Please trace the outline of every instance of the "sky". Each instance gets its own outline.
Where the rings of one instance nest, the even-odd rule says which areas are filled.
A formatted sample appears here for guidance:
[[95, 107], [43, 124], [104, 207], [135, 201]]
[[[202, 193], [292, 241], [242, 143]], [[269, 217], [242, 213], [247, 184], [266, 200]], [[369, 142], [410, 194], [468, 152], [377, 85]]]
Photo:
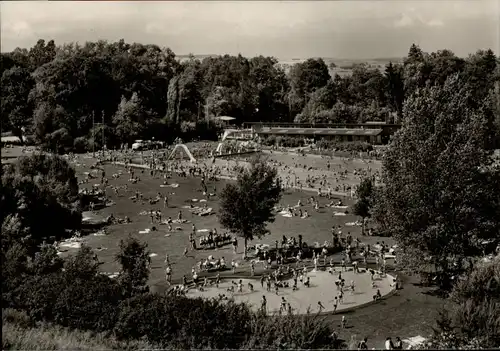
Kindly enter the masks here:
[[10, 51], [18, 47], [32, 47], [39, 38], [47, 40], [54, 39], [57, 45], [69, 42], [95, 41], [100, 39], [116, 41], [122, 38], [129, 43], [157, 44], [161, 47], [170, 47], [177, 55], [194, 54], [241, 54], [245, 56], [265, 55], [283, 59], [317, 57], [356, 59], [401, 57], [406, 55], [411, 44], [416, 43], [426, 52], [448, 48], [461, 57], [480, 49], [489, 48], [500, 54], [500, 0], [383, 0], [360, 1], [356, 0], [334, 1], [241, 1], [144, 1], [0, 1], [1, 39], [1, 52]]

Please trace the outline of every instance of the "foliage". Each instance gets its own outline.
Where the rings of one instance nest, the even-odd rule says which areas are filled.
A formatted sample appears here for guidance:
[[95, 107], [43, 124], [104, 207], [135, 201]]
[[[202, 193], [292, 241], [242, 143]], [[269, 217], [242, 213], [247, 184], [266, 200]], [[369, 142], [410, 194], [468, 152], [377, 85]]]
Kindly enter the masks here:
[[83, 331], [66, 328], [48, 323], [39, 323], [34, 327], [28, 316], [21, 312], [10, 309], [2, 310], [2, 350], [72, 350], [111, 349], [129, 350], [146, 349], [153, 349], [155, 346], [139, 340], [135, 341], [128, 340], [125, 342], [121, 342], [107, 333], [96, 333], [92, 331]]
[[[22, 242], [31, 251], [45, 240], [48, 232], [57, 240], [67, 235], [67, 229], [78, 229], [81, 223], [81, 212], [79, 208], [77, 179], [74, 171], [65, 160], [56, 156], [50, 156], [42, 154], [36, 154], [28, 157], [22, 157], [16, 162], [5, 167], [2, 175], [1, 202], [2, 212], [0, 216], [3, 226], [6, 230], [2, 236], [2, 245], [7, 249], [16, 241]], [[57, 218], [57, 221], [47, 221], [46, 218]]]
[[362, 179], [356, 191], [357, 202], [354, 205], [353, 210], [354, 214], [362, 218], [362, 235], [364, 235], [365, 223], [365, 219], [371, 216], [371, 208], [373, 204], [374, 198], [373, 199], [374, 191], [374, 183], [373, 178], [366, 177]]
[[42, 244], [39, 251], [36, 252], [33, 260], [30, 266], [30, 273], [36, 275], [46, 275], [54, 273], [61, 271], [64, 265], [64, 261], [58, 256], [57, 249], [52, 245]]
[[472, 272], [457, 283], [451, 293], [451, 306], [441, 313], [431, 347], [443, 349], [488, 349], [497, 348], [500, 344], [500, 257], [496, 256], [492, 261], [478, 264]]
[[236, 184], [227, 184], [220, 194], [220, 204], [219, 217], [221, 225], [244, 238], [245, 246], [244, 256], [246, 254], [247, 242], [255, 237], [260, 238], [268, 233], [266, 226], [267, 223], [274, 221], [274, 206], [279, 202], [282, 192], [281, 184], [277, 175], [277, 170], [269, 165], [262, 159], [253, 159], [248, 169], [242, 169], [237, 178]]
[[32, 122], [32, 106], [28, 102], [28, 97], [30, 92], [34, 85], [29, 69], [15, 66], [3, 72], [0, 83], [2, 87], [1, 92], [1, 99], [2, 119], [3, 129], [11, 128], [15, 135], [19, 137], [22, 142], [24, 134], [25, 129], [30, 129]]
[[462, 268], [467, 257], [481, 254], [481, 241], [489, 238], [497, 239], [500, 226], [500, 199], [497, 195], [500, 191], [500, 172], [491, 167], [491, 131], [489, 127], [492, 116], [486, 103], [477, 108], [470, 101], [471, 93], [457, 76], [447, 80], [444, 86], [435, 86], [421, 89], [405, 103], [403, 128], [395, 135], [384, 160], [383, 181], [385, 185], [383, 193], [385, 209], [383, 215], [389, 231], [395, 238], [404, 252], [413, 254], [421, 269], [431, 264], [439, 275], [438, 280], [442, 287], [448, 286], [453, 270]]
[[124, 97], [123, 97], [113, 118], [113, 122], [116, 126], [115, 134], [120, 140], [131, 143], [142, 135], [149, 122], [148, 113], [145, 111], [141, 101], [136, 93], [133, 93], [132, 97], [128, 100]]
[[116, 257], [122, 268], [122, 272], [119, 278], [119, 282], [125, 296], [130, 296], [147, 291], [147, 283], [149, 276], [149, 270], [150, 258], [146, 243], [141, 243], [135, 238], [129, 236], [125, 241], [120, 239], [120, 250]]
[[[60, 292], [56, 300], [53, 301], [53, 321], [62, 326], [84, 330], [91, 330], [99, 332], [104, 331], [109, 331], [116, 323], [119, 309], [118, 309], [121, 298], [121, 290], [117, 283], [108, 277], [103, 275], [95, 275], [89, 279], [79, 278], [68, 280], [72, 283], [66, 285]], [[86, 274], [86, 270], [83, 270], [82, 274]]]
[[341, 349], [344, 345], [338, 340], [332, 339], [332, 331], [322, 317], [316, 316], [307, 316], [303, 315], [297, 316], [267, 316], [257, 315], [252, 321], [252, 336], [243, 348], [248, 349]]
[[[24, 283], [27, 274], [29, 270], [28, 267], [28, 251], [21, 243], [15, 243], [8, 248], [7, 248], [2, 245], [1, 255], [2, 273], [2, 308], [9, 307], [18, 306], [21, 302], [19, 291], [19, 287]], [[4, 231], [2, 229], [2, 235], [4, 235]]]
[[[61, 153], [73, 150], [85, 150], [85, 144], [79, 138], [85, 138], [88, 145], [94, 145], [92, 115], [98, 124], [103, 120], [107, 146], [111, 148], [135, 139], [175, 140], [181, 132], [179, 127], [183, 122], [200, 123], [214, 116], [228, 115], [236, 118], [237, 124], [244, 121], [330, 123], [358, 123], [368, 121], [400, 122], [402, 118], [403, 104], [416, 91], [427, 86], [442, 86], [448, 77], [458, 73], [468, 85], [478, 101], [491, 92], [498, 79], [498, 59], [492, 50], [480, 50], [463, 60], [447, 49], [427, 54], [414, 44], [402, 65], [389, 63], [383, 72], [365, 64], [356, 64], [349, 68], [351, 75], [331, 77], [329, 71], [335, 64], [328, 65], [321, 59], [310, 59], [293, 65], [287, 75], [279, 66], [277, 58], [260, 56], [251, 58], [226, 55], [199, 60], [193, 56], [181, 63], [171, 50], [154, 45], [128, 44], [123, 39], [116, 42], [87, 42], [83, 45], [71, 43], [58, 46], [52, 41], [39, 40], [31, 49], [18, 49], [1, 55], [2, 63], [2, 123], [18, 135], [34, 132], [38, 141], [45, 149]], [[99, 138], [94, 143], [99, 148], [103, 146]], [[190, 137], [197, 138], [196, 133], [189, 133]]]

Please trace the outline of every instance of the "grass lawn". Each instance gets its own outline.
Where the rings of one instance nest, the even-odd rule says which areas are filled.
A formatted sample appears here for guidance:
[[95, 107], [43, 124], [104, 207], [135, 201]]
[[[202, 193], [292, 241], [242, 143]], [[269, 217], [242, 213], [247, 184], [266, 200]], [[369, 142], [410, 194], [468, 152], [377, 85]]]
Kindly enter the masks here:
[[[216, 257], [224, 256], [228, 263], [234, 258], [240, 262], [243, 249], [241, 239], [237, 255], [233, 255], [232, 247], [228, 246], [214, 250], [204, 250], [190, 251], [187, 257], [183, 257], [184, 248], [189, 246], [188, 237], [193, 222], [197, 229], [210, 229], [217, 228], [218, 232], [223, 232], [216, 215], [201, 217], [193, 214], [183, 207], [188, 204], [189, 199], [204, 199], [200, 189], [200, 180], [193, 178], [173, 178], [168, 182], [180, 184], [178, 188], [161, 188], [162, 180], [153, 178], [146, 172], [140, 175], [141, 181], [136, 184], [130, 184], [125, 174], [118, 179], [110, 179], [110, 185], [118, 186], [128, 184], [129, 191], [118, 197], [108, 187], [107, 194], [116, 204], [96, 212], [105, 216], [112, 213], [116, 217], [128, 216], [133, 223], [107, 226], [108, 236], [87, 236], [86, 241], [93, 248], [107, 248], [97, 253], [103, 263], [102, 270], [110, 273], [118, 271], [118, 264], [113, 260], [118, 250], [118, 242], [131, 234], [148, 243], [149, 250], [157, 255], [152, 260], [151, 284], [164, 283], [164, 257], [167, 252], [173, 265], [173, 279], [179, 279], [184, 274], [190, 274], [191, 268], [200, 260], [212, 255]], [[340, 210], [324, 207], [317, 212], [309, 205], [304, 206], [311, 216], [306, 219], [284, 217], [278, 214], [274, 223], [269, 225], [271, 234], [259, 240], [254, 240], [249, 244], [262, 243], [272, 245], [284, 235], [288, 237], [302, 235], [304, 242], [311, 244], [317, 242], [322, 244], [325, 240], [331, 240], [330, 227], [356, 221], [357, 217], [350, 214], [343, 216], [334, 216], [333, 213]], [[182, 210], [183, 216], [189, 223], [180, 225], [174, 223], [174, 227], [179, 226], [184, 230], [169, 232], [165, 225], [154, 224], [160, 230], [146, 234], [139, 234], [140, 231], [152, 226], [149, 216], [139, 216], [140, 211], [160, 208], [163, 218], [171, 217], [176, 220], [178, 212]], [[169, 192], [169, 208], [164, 209], [162, 202], [152, 206], [145, 202], [134, 202], [128, 198], [137, 191], [143, 192], [145, 198], [155, 197], [157, 193]], [[282, 205], [296, 205], [299, 199], [305, 204], [312, 193], [296, 191], [287, 191], [281, 201]], [[227, 181], [208, 182], [209, 192], [221, 190]], [[122, 167], [107, 164], [104, 168], [107, 175], [117, 173]], [[355, 236], [360, 235], [360, 227], [351, 226], [343, 229]], [[206, 205], [218, 210], [218, 198], [211, 198]], [[77, 174], [89, 171], [88, 167], [76, 166]], [[364, 241], [375, 243], [379, 238], [365, 237]], [[327, 199], [322, 198], [320, 203], [328, 203]], [[350, 203], [350, 199], [343, 199], [346, 204]], [[198, 232], [198, 237], [204, 234]], [[90, 187], [91, 183], [84, 186]]]

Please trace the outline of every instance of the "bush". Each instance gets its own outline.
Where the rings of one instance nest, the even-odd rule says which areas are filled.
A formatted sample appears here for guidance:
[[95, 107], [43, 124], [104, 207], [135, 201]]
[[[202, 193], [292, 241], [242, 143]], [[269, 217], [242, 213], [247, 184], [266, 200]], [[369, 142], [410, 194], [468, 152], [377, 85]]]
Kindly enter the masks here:
[[265, 145], [272, 145], [271, 143], [274, 137], [274, 140], [274, 142], [276, 146], [285, 147], [299, 147], [304, 146], [304, 141], [303, 137], [283, 136], [279, 136], [275, 137], [274, 136], [270, 136], [266, 138], [269, 139], [267, 140]]
[[118, 318], [119, 309], [119, 304], [121, 300], [121, 290], [117, 283], [105, 275], [99, 275], [90, 280], [76, 279], [62, 290], [53, 305], [54, 322], [62, 326], [84, 330], [90, 330], [99, 332], [112, 330], [115, 325]]
[[73, 152], [78, 153], [84, 153], [90, 150], [90, 145], [88, 140], [85, 136], [81, 136], [74, 139], [73, 146]]
[[[7, 246], [2, 245], [2, 290], [2, 308], [7, 307], [15, 307], [19, 305], [19, 294], [18, 289], [25, 280], [28, 269], [27, 267], [28, 263], [27, 259], [28, 255], [27, 251], [23, 246], [18, 243], [14, 243], [5, 253]], [[2, 230], [2, 236], [5, 234]]]
[[54, 306], [59, 297], [59, 294], [66, 288], [67, 284], [62, 275], [63, 274], [57, 273], [41, 276], [29, 276], [19, 288], [18, 291], [22, 302], [19, 307], [26, 311], [31, 318], [36, 321], [54, 321]]
[[262, 137], [261, 143], [266, 146], [273, 146], [277, 145], [277, 140], [276, 136], [272, 135], [270, 135], [263, 138]]
[[332, 140], [322, 139], [321, 139], [316, 142], [316, 148], [320, 149], [331, 150], [335, 148], [336, 146], [336, 142]]
[[370, 144], [366, 142], [354, 141], [356, 142], [345, 142], [339, 143], [335, 146], [339, 151], [356, 152], [368, 152], [373, 150], [373, 146]]
[[250, 322], [252, 313], [246, 305], [242, 304], [237, 304], [232, 302], [222, 303], [216, 300], [189, 299], [181, 297], [179, 298], [174, 298], [169, 305], [169, 313], [176, 315], [179, 322], [180, 328], [174, 336], [174, 347], [184, 349], [196, 348], [239, 349], [245, 341], [250, 333]]
[[34, 324], [30, 317], [23, 311], [18, 310], [10, 308], [4, 308], [6, 309], [2, 309], [2, 324], [9, 323], [17, 325], [23, 328], [29, 328], [34, 326]]
[[257, 315], [252, 319], [252, 326], [251, 337], [243, 348], [260, 349], [338, 349], [344, 346], [339, 340], [333, 338], [332, 333], [324, 318], [317, 316], [308, 316], [304, 315], [296, 316], [286, 316], [282, 317]]
[[120, 339], [139, 339], [143, 337], [147, 337], [147, 339], [156, 343], [164, 345], [169, 342], [171, 338], [179, 328], [175, 314], [170, 313], [166, 298], [157, 294], [142, 294], [122, 301], [119, 308], [120, 312], [114, 330], [116, 336]]
[[479, 263], [471, 273], [457, 283], [450, 294], [451, 302], [446, 310], [442, 311], [437, 322], [438, 326], [436, 330], [431, 347], [443, 349], [455, 348], [460, 349], [469, 348], [497, 348], [500, 344], [500, 255], [492, 261], [487, 263]]
[[147, 293], [133, 297], [122, 302], [119, 317], [115, 329], [116, 335], [122, 339], [146, 337], [148, 341], [165, 347], [173, 347], [179, 349], [233, 348], [238, 349], [243, 345], [250, 332], [250, 322], [252, 314], [247, 306], [242, 304], [228, 303], [223, 304], [215, 300], [192, 299], [172, 296], [166, 297], [155, 294]]

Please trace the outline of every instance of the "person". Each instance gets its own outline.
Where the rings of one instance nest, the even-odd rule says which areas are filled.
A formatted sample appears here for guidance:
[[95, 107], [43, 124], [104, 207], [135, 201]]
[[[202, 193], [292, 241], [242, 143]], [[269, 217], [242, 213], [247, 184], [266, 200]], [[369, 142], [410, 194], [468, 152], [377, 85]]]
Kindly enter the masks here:
[[321, 311], [325, 309], [325, 308], [321, 302], [322, 301], [318, 301], [318, 306], [319, 312], [323, 312]]
[[368, 349], [367, 344], [367, 338], [365, 337], [364, 339], [359, 342], [358, 346], [358, 350], [366, 350]]
[[232, 244], [233, 244], [233, 251], [235, 255], [237, 252], [238, 241], [236, 236], [234, 236]]
[[263, 294], [261, 302], [261, 311], [264, 313], [266, 313], [267, 309], [266, 310], [267, 301], [265, 296]]
[[343, 314], [341, 321], [341, 326], [344, 330], [347, 326], [347, 320], [345, 316]]
[[220, 273], [217, 273], [216, 278], [216, 287], [219, 288], [220, 280]]
[[403, 344], [400, 338], [401, 337], [396, 337], [396, 340], [394, 344], [393, 348], [397, 350], [402, 350], [403, 348]]
[[172, 272], [170, 264], [169, 266], [168, 264], [165, 271], [166, 277], [166, 281], [169, 283], [171, 283], [171, 276]]
[[283, 312], [286, 311], [287, 303], [286, 299], [284, 298], [286, 297], [282, 297], [281, 301], [280, 310], [280, 314], [283, 310]]
[[389, 337], [387, 337], [385, 343], [385, 348], [386, 350], [390, 350], [394, 349], [393, 346], [392, 339]]

